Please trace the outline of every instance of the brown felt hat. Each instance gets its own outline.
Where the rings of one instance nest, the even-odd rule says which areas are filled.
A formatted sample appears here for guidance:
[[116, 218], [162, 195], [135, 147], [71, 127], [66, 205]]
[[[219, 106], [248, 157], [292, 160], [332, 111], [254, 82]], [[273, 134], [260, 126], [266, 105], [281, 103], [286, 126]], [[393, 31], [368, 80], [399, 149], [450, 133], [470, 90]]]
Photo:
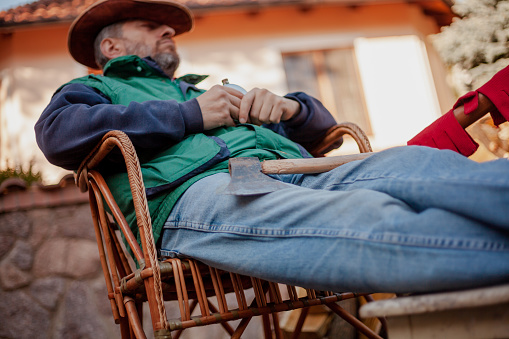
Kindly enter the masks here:
[[76, 18], [69, 29], [68, 38], [68, 46], [70, 53], [75, 60], [84, 65], [95, 69], [99, 68], [95, 61], [94, 50], [94, 40], [102, 29], [111, 24], [125, 20], [136, 19], [151, 20], [162, 24], [166, 24], [174, 29], [177, 35], [190, 31], [194, 25], [194, 20], [191, 11], [185, 6], [174, 1], [168, 0], [100, 0], [89, 7]]

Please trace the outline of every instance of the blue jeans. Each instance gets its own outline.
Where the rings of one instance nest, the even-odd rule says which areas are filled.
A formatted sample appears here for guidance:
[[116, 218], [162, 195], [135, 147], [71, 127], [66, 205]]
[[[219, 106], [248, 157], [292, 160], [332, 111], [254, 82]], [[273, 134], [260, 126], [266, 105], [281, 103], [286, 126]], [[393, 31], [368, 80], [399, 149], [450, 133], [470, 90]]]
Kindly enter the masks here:
[[279, 282], [323, 290], [370, 292], [423, 292], [476, 287], [509, 281], [509, 160], [502, 159], [486, 163], [477, 163], [450, 151], [441, 151], [425, 147], [410, 146], [386, 150], [367, 159], [346, 164], [326, 173], [314, 175], [278, 175], [274, 177], [291, 185], [286, 189], [259, 196], [231, 196], [218, 193], [230, 182], [229, 174], [217, 174], [203, 179], [192, 185], [179, 200], [166, 222], [161, 245], [161, 254], [165, 256], [193, 257], [217, 268]]

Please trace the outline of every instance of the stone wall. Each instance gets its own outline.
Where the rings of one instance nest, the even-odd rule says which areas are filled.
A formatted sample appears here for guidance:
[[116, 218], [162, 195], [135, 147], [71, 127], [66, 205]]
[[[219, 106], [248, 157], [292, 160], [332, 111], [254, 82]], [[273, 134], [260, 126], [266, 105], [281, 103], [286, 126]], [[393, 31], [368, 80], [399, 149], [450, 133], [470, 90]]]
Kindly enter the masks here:
[[[79, 193], [75, 187], [62, 187], [42, 193], [37, 192], [41, 197], [46, 194], [56, 194], [60, 196], [60, 204], [55, 206], [49, 203], [31, 208], [18, 208], [13, 204], [9, 210], [0, 211], [0, 301], [0, 338], [120, 338], [118, 326], [114, 323], [106, 293], [106, 289], [99, 259], [91, 217], [86, 194], [80, 199], [72, 199]], [[19, 206], [26, 204], [40, 188], [30, 188], [22, 191], [10, 192], [0, 197], [5, 206], [6, 200], [16, 198]], [[33, 205], [41, 204], [41, 200], [32, 200]]]

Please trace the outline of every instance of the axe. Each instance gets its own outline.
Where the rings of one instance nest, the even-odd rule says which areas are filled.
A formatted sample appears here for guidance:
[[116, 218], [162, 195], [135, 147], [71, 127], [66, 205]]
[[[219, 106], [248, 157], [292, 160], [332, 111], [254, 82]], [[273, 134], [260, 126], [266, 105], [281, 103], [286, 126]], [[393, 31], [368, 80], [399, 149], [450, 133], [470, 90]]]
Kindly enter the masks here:
[[229, 184], [221, 194], [236, 195], [256, 195], [268, 193], [283, 189], [288, 188], [288, 184], [280, 182], [264, 174], [308, 174], [325, 172], [352, 161], [365, 159], [373, 154], [372, 152], [358, 154], [317, 158], [293, 159], [269, 160], [261, 162], [255, 157], [241, 157], [229, 159], [229, 171], [231, 176], [231, 180]]

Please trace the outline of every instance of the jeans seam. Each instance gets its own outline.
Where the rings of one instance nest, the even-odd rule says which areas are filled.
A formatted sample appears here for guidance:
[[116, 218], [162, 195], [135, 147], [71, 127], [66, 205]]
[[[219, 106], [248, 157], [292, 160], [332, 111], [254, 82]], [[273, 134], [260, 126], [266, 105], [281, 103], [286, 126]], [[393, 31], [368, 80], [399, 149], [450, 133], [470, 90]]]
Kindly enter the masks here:
[[[360, 178], [358, 177], [354, 179], [341, 180], [340, 182], [330, 184], [326, 187], [334, 187], [344, 185], [348, 185], [353, 184], [357, 182], [370, 181], [384, 179], [390, 179], [394, 180], [403, 181], [406, 183], [411, 182], [425, 182], [444, 181], [448, 184], [464, 184], [463, 180], [458, 180], [453, 177], [443, 177], [422, 179], [418, 179], [409, 177], [407, 178], [403, 178], [396, 176], [376, 176], [374, 177], [370, 177]], [[484, 186], [494, 186], [507, 185], [506, 181], [499, 178], [495, 178], [489, 182], [481, 180], [473, 180], [477, 178], [471, 178], [468, 184], [478, 185], [480, 184]]]
[[265, 229], [246, 227], [235, 225], [209, 225], [201, 223], [189, 222], [177, 222], [179, 223], [165, 222], [165, 229], [173, 229], [177, 230], [181, 229], [212, 233], [224, 233], [256, 237], [275, 237], [279, 238], [292, 237], [311, 237], [334, 238], [353, 239], [373, 242], [411, 246], [418, 246], [432, 248], [440, 248], [473, 250], [500, 251], [509, 251], [509, 243], [490, 241], [481, 241], [474, 239], [459, 239], [452, 237], [443, 237], [443, 238], [428, 236], [403, 235], [395, 233], [371, 233], [348, 230], [337, 231], [324, 229], [320, 230], [313, 229], [305, 230], [301, 229], [297, 231]]

